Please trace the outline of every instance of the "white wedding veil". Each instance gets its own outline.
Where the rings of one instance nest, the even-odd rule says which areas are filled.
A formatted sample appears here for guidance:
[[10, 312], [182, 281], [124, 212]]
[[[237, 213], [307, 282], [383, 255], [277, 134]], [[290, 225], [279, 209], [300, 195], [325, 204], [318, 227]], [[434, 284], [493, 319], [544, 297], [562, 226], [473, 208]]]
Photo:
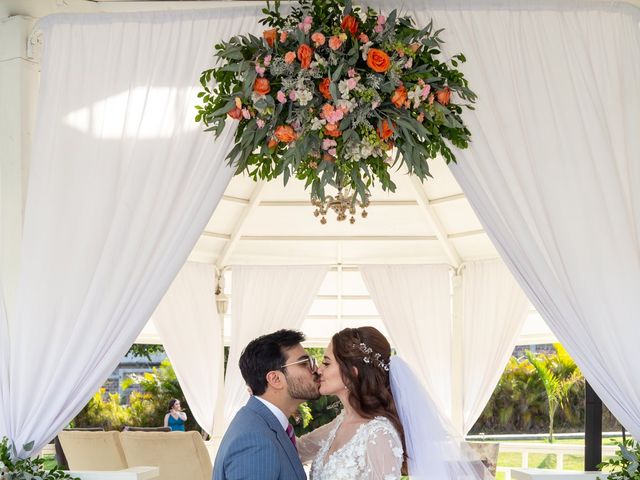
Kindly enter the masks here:
[[445, 480], [486, 480], [494, 478], [485, 467], [478, 456], [454, 430], [449, 421], [439, 413], [433, 401], [422, 385], [419, 379], [404, 360], [396, 355], [390, 359], [390, 379], [393, 396], [404, 431], [409, 475], [411, 479]]

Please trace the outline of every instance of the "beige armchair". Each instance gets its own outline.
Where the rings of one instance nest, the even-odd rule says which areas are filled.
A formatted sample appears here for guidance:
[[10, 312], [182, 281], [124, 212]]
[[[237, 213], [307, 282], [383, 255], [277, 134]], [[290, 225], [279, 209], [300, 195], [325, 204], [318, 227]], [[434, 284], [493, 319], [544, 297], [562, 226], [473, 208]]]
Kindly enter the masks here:
[[[150, 432], [146, 431], [104, 432], [82, 432], [64, 431], [59, 434], [60, 442], [68, 461], [70, 470], [83, 472], [109, 471], [123, 475], [132, 473], [123, 471], [138, 467], [159, 467], [159, 480], [210, 480], [212, 475], [212, 465], [211, 458], [202, 438], [198, 432]], [[142, 478], [139, 473], [137, 478]]]
[[98, 471], [107, 471], [122, 470], [128, 468], [127, 462], [123, 451], [118, 432], [62, 431], [57, 435], [71, 470], [83, 471], [87, 470]]
[[159, 432], [120, 432], [120, 438], [128, 466], [160, 466], [160, 480], [211, 480], [213, 466], [208, 451], [200, 434], [192, 431], [167, 433]]

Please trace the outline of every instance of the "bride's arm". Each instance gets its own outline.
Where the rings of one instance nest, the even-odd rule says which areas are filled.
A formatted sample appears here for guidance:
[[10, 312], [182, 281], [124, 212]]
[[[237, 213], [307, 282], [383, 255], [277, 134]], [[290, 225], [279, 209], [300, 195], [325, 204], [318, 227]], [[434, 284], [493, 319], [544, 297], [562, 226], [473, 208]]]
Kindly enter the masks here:
[[376, 429], [369, 437], [366, 453], [365, 464], [368, 466], [366, 480], [395, 480], [400, 479], [403, 459], [403, 449], [398, 437], [385, 429]]
[[297, 449], [302, 463], [307, 463], [313, 460], [324, 442], [331, 433], [338, 419], [337, 416], [333, 421], [320, 427], [305, 435], [297, 439]]

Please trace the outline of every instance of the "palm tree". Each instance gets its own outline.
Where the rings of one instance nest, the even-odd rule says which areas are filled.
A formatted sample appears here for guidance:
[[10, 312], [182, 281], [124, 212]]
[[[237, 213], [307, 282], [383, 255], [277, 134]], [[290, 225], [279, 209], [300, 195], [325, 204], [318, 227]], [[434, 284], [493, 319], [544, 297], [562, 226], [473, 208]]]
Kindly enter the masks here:
[[564, 349], [560, 344], [554, 344], [562, 360], [559, 371], [555, 372], [551, 365], [542, 358], [536, 356], [531, 352], [527, 350], [525, 354], [528, 360], [535, 369], [546, 391], [547, 397], [549, 420], [549, 442], [553, 444], [554, 422], [555, 414], [558, 408], [563, 406], [567, 399], [571, 387], [582, 377], [578, 368], [567, 368], [567, 360], [568, 355]]

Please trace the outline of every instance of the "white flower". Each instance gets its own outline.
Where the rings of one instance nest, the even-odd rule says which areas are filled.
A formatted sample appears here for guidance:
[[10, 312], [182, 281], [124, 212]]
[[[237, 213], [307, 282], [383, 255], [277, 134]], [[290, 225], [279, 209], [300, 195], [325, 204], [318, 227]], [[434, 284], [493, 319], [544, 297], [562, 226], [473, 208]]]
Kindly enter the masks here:
[[297, 91], [297, 99], [299, 103], [301, 106], [305, 106], [313, 99], [313, 95], [310, 91], [305, 89], [306, 90], [301, 90]]
[[361, 9], [358, 9], [355, 13], [357, 14], [361, 22], [364, 23], [367, 21], [367, 16], [366, 12]]
[[412, 101], [414, 102], [413, 107], [413, 108], [417, 108], [420, 104], [421, 100], [421, 88], [417, 87], [415, 87], [409, 91], [407, 95], [408, 100]]
[[360, 48], [362, 52], [362, 59], [366, 61], [367, 59], [368, 52], [371, 47], [373, 44], [373, 42], [369, 41], [362, 45]]
[[313, 130], [320, 130], [326, 123], [325, 119], [320, 119], [316, 117], [315, 116], [312, 120], [310, 128]]
[[347, 80], [341, 80], [338, 85], [338, 90], [340, 91], [342, 98], [348, 98], [350, 90], [349, 85]]
[[335, 104], [336, 108], [342, 108], [346, 109], [347, 112], [352, 112], [357, 104], [353, 101], [349, 100], [345, 98], [345, 95], [343, 95], [343, 98], [336, 101]]

